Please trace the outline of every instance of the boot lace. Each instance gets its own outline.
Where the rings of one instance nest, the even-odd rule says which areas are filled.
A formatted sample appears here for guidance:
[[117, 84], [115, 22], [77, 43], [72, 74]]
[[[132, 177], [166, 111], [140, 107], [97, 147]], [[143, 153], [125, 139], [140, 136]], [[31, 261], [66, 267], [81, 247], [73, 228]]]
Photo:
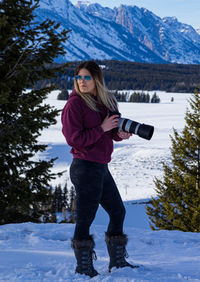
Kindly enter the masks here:
[[96, 260], [97, 260], [97, 256], [95, 251], [93, 249], [92, 251], [90, 250], [88, 251], [84, 251], [81, 262], [82, 262], [82, 268], [86, 270], [88, 270], [88, 272], [92, 272], [94, 270], [93, 263], [93, 259]]
[[128, 264], [127, 263], [125, 259], [126, 258], [128, 258], [129, 257], [128, 252], [127, 252], [125, 247], [123, 245], [119, 245], [117, 246], [116, 247], [116, 262], [119, 266], [123, 266]]

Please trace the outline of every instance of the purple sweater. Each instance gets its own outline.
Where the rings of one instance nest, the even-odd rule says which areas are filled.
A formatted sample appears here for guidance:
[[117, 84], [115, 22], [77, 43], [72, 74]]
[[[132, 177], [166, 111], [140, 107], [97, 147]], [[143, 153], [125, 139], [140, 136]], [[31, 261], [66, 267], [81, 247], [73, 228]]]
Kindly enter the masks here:
[[117, 128], [105, 133], [101, 127], [102, 122], [110, 110], [104, 106], [97, 103], [98, 108], [100, 112], [95, 111], [90, 109], [80, 95], [76, 93], [75, 88], [71, 94], [62, 112], [62, 117], [61, 117], [63, 126], [62, 131], [65, 137], [68, 144], [72, 147], [71, 152], [74, 158], [78, 158], [91, 161], [100, 163], [105, 164], [109, 163], [111, 159], [111, 155], [113, 151], [113, 140], [118, 141], [122, 140], [117, 133]]

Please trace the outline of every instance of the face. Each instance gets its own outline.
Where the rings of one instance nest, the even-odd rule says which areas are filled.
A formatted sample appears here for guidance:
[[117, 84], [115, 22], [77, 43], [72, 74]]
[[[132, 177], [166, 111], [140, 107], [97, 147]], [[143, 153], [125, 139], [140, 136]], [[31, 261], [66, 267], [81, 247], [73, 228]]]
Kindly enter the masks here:
[[[80, 92], [85, 93], [91, 93], [95, 95], [96, 94], [95, 83], [95, 82], [92, 77], [90, 73], [87, 69], [81, 69], [78, 73], [79, 76], [83, 76], [82, 77], [79, 81], [79, 78], [77, 81], [79, 88]], [[88, 76], [92, 78], [90, 80], [86, 80], [85, 81], [84, 76]]]

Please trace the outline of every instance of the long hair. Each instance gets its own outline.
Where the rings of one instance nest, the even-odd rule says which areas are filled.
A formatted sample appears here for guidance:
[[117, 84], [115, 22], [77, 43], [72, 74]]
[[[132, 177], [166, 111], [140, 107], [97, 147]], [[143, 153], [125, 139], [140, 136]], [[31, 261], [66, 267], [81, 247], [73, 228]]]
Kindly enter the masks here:
[[[103, 75], [102, 71], [98, 64], [93, 61], [86, 61], [81, 63], [80, 63], [75, 70], [75, 71], [74, 75], [78, 75], [79, 71], [82, 69], [87, 69], [90, 73], [95, 82], [96, 92], [98, 102], [99, 102], [104, 105], [109, 109], [112, 111], [116, 111], [118, 108], [117, 101], [113, 94], [109, 92], [105, 86]], [[74, 78], [74, 86], [78, 94], [83, 98], [86, 103], [92, 110], [99, 111], [96, 105], [95, 100], [92, 96], [93, 95], [87, 95], [90, 93], [82, 93], [79, 88], [78, 84], [75, 78], [74, 76]]]

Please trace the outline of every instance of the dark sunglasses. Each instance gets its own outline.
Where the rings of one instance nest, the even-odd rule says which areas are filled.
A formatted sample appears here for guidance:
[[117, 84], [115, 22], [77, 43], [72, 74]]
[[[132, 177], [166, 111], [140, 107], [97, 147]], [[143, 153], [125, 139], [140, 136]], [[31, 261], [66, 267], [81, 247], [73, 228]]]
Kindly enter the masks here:
[[75, 77], [76, 80], [82, 80], [82, 79], [86, 81], [88, 81], [92, 80], [92, 77], [88, 75], [85, 76], [77, 75]]

